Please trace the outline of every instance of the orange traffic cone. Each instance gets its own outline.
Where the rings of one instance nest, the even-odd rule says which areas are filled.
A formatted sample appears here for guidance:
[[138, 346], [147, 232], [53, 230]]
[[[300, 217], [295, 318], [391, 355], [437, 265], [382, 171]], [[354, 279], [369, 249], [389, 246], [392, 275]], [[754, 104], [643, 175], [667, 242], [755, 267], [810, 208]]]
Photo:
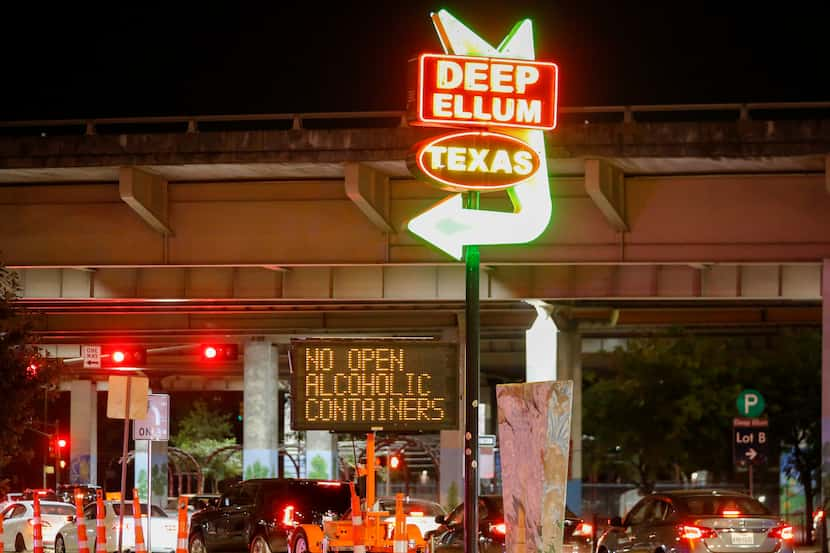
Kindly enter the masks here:
[[400, 493], [396, 493], [396, 500], [395, 523], [394, 535], [393, 553], [407, 553], [407, 543], [406, 522], [406, 518], [403, 507], [403, 502], [404, 494]]
[[83, 500], [83, 495], [79, 488], [75, 488], [76, 521], [79, 547], [79, 553], [90, 553], [84, 517]]
[[350, 482], [351, 502], [351, 511], [353, 534], [353, 553], [366, 553], [365, 538], [365, 531], [363, 525], [363, 517], [362, 515], [359, 496], [356, 494], [354, 482]]
[[96, 490], [96, 504], [97, 508], [96, 521], [96, 553], [107, 553], [107, 538], [105, 522], [105, 510], [102, 490]]
[[42, 527], [41, 518], [41, 510], [39, 496], [37, 490], [34, 494], [33, 507], [34, 512], [32, 521], [33, 543], [33, 549], [34, 553], [43, 553]]
[[187, 518], [188, 498], [183, 496], [178, 498], [178, 528], [176, 553], [187, 553], [188, 547], [188, 522]]
[[[134, 553], [147, 553], [146, 545], [145, 545], [141, 520], [141, 506], [138, 491], [135, 487], [133, 490], [133, 504], [134, 526], [135, 540]], [[148, 524], [150, 522], [148, 517]]]

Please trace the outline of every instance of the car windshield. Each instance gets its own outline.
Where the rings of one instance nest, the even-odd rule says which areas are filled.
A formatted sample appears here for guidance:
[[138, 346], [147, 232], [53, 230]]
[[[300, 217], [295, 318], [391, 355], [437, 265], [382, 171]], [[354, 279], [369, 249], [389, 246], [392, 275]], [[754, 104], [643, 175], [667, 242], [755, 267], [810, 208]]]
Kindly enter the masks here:
[[76, 508], [70, 505], [61, 505], [41, 504], [41, 514], [46, 515], [76, 515]]
[[752, 498], [741, 496], [727, 496], [701, 495], [680, 498], [676, 501], [685, 507], [685, 511], [694, 516], [722, 516], [730, 514], [740, 516], [762, 516], [771, 514], [768, 509], [758, 501]]
[[[152, 508], [152, 517], [168, 518], [167, 514], [157, 506], [153, 505]], [[124, 512], [125, 516], [132, 516], [134, 512], [132, 503], [124, 503]], [[116, 516], [120, 516], [120, 503], [113, 503], [112, 506]], [[147, 504], [141, 504], [141, 515], [147, 515]]]
[[[440, 505], [429, 501], [409, 500], [404, 500], [403, 508], [406, 515], [419, 516], [433, 517], [445, 514]], [[394, 499], [390, 498], [383, 498], [378, 501], [380, 511], [384, 511], [394, 513], [396, 509], [396, 504]]]

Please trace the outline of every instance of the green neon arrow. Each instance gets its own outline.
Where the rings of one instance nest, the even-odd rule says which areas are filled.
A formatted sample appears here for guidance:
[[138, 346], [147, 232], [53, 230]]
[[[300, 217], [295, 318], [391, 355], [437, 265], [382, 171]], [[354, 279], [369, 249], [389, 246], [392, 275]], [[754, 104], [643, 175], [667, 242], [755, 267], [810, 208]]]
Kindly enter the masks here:
[[[526, 243], [538, 237], [548, 226], [552, 211], [543, 131], [535, 130], [499, 128], [499, 132], [516, 137], [526, 142], [539, 154], [540, 166], [535, 176], [508, 189], [514, 212], [504, 212], [467, 209], [463, 207], [461, 193], [451, 196], [409, 221], [408, 226], [409, 230], [457, 259], [461, 259], [464, 245], [486, 245]], [[446, 54], [522, 59], [535, 60], [531, 20], [525, 20], [518, 23], [496, 49], [445, 10], [431, 15]]]

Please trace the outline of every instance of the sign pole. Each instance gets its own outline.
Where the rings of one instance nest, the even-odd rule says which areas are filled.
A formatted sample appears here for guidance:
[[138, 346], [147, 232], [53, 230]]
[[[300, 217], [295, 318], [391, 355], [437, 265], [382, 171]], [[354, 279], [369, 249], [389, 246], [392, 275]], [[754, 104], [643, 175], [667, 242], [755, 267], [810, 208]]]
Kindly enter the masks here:
[[[478, 471], [478, 438], [479, 432], [478, 423], [480, 324], [480, 253], [478, 245], [466, 245], [465, 250], [466, 302], [465, 306], [466, 316], [465, 396], [465, 460], [464, 483], [464, 553], [478, 553], [478, 494], [479, 490]], [[480, 194], [477, 190], [465, 194], [468, 209], [477, 210], [479, 206]]]
[[748, 465], [749, 488], [749, 494], [750, 496], [754, 497], [753, 488], [753, 463], [751, 460]]
[[152, 507], [152, 468], [153, 464], [152, 453], [152, 435], [148, 442], [148, 475], [147, 479], [148, 483], [148, 498], [147, 502], [148, 508], [147, 520], [146, 543], [147, 551], [151, 553], [151, 531], [152, 523], [151, 525]]
[[123, 441], [121, 463], [121, 490], [118, 535], [118, 549], [119, 553], [122, 551], [123, 524], [125, 500], [126, 488], [127, 464], [127, 459], [129, 435], [130, 409], [131, 393], [131, 385], [132, 377], [127, 375], [126, 385]]

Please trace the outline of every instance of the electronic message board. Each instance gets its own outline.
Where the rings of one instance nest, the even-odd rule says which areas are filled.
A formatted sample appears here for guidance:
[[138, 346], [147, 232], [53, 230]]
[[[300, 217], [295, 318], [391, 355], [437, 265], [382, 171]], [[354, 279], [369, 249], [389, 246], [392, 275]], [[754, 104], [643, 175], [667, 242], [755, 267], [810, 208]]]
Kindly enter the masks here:
[[291, 394], [292, 426], [293, 430], [326, 430], [346, 432], [392, 431], [411, 432], [458, 428], [458, 411], [459, 399], [457, 346], [453, 344], [421, 341], [385, 340], [300, 340], [291, 344]]

